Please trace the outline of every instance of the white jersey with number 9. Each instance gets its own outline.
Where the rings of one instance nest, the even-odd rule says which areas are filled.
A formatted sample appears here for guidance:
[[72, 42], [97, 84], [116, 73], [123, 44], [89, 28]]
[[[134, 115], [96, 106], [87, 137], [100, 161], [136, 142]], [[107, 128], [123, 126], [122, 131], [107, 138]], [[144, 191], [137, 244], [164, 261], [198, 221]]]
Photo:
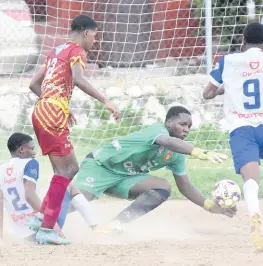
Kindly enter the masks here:
[[224, 99], [224, 111], [228, 124], [228, 128], [230, 132], [237, 128], [244, 126], [251, 126], [256, 127], [263, 123], [263, 53], [261, 49], [257, 48], [251, 48], [244, 52], [233, 53], [222, 56], [214, 69], [210, 72], [210, 81], [217, 86], [224, 85], [225, 94]]
[[27, 167], [29, 172], [33, 172], [29, 175], [37, 176], [38, 179], [38, 173], [32, 171], [32, 166], [29, 170], [29, 165], [38, 161], [31, 159], [27, 159], [14, 158], [0, 166], [0, 188], [3, 194], [5, 207], [10, 221], [17, 235], [24, 238], [35, 233], [27, 227], [28, 220], [32, 218], [34, 212], [32, 208], [26, 200], [25, 195], [24, 182], [24, 178], [34, 182], [34, 178], [26, 175]]

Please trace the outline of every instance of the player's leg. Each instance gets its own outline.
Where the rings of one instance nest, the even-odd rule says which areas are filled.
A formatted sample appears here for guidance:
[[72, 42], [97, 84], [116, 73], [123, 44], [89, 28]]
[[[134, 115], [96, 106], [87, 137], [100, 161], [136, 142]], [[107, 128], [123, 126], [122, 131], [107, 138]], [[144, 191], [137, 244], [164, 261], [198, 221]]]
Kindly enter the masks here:
[[[128, 199], [130, 200], [134, 200], [130, 205], [116, 216], [113, 220], [119, 222], [120, 224], [127, 223], [140, 217], [146, 214], [159, 206], [169, 198], [171, 191], [171, 185], [167, 180], [162, 178], [154, 177], [150, 176], [141, 180], [137, 183], [132, 186], [129, 190]], [[129, 184], [122, 184], [125, 192], [125, 187]]]
[[251, 237], [254, 247], [258, 250], [263, 251], [263, 236], [261, 233], [262, 216], [260, 212], [259, 203], [259, 196], [258, 198], [259, 188], [260, 170], [258, 162], [252, 162], [248, 163], [240, 169], [240, 173], [244, 180], [243, 190], [244, 198], [246, 202], [251, 221]]
[[46, 195], [47, 198], [45, 206], [40, 209], [44, 210], [44, 216], [42, 224], [42, 227], [52, 229], [56, 223], [61, 207], [62, 202], [66, 191], [69, 184], [78, 170], [78, 163], [73, 149], [68, 155], [60, 156], [49, 154], [49, 156], [54, 172], [54, 174], [51, 181], [50, 186]]
[[65, 193], [69, 184], [78, 170], [78, 163], [73, 149], [68, 155], [60, 156], [49, 154], [49, 156], [54, 172], [47, 194], [46, 193], [47, 201], [46, 205], [44, 208], [44, 215], [41, 227], [36, 236], [36, 238], [39, 243], [60, 244], [69, 244], [69, 241], [58, 236], [58, 235], [53, 229], [56, 225], [59, 214], [61, 210], [61, 207]]
[[[40, 212], [44, 214], [42, 225], [36, 236], [37, 241], [41, 243], [46, 243], [61, 244], [68, 244], [69, 242], [60, 238], [58, 234], [53, 229], [56, 224], [66, 190], [70, 182], [78, 170], [78, 163], [71, 143], [69, 139], [69, 128], [53, 128], [47, 118], [40, 121], [39, 118], [41, 114], [39, 105], [34, 111], [32, 117], [33, 126], [40, 146], [42, 150], [43, 155], [48, 155], [52, 165], [54, 172], [48, 191], [42, 204]], [[60, 129], [60, 132], [56, 131]]]
[[251, 221], [251, 236], [254, 247], [259, 250], [263, 250], [263, 237], [260, 230], [261, 224], [261, 216], [259, 206], [259, 200], [258, 196], [259, 188], [260, 175], [259, 160], [259, 147], [256, 135], [256, 130], [252, 127], [242, 127], [237, 129], [230, 134], [230, 144], [234, 162], [236, 173], [240, 174], [243, 178], [244, 182], [243, 189], [244, 198], [246, 202]]
[[122, 175], [115, 174], [110, 171], [104, 167], [97, 164], [93, 158], [86, 157], [82, 162], [79, 170], [73, 181], [75, 186], [78, 188], [88, 201], [100, 198], [101, 195], [108, 189], [115, 186], [117, 184], [123, 179]]
[[139, 176], [129, 177], [125, 179], [114, 187], [107, 190], [107, 194], [117, 197], [132, 200], [134, 200], [129, 206], [122, 211], [114, 218], [110, 224], [105, 226], [103, 225], [99, 226], [96, 230], [96, 234], [107, 233], [118, 230], [122, 224], [124, 224], [134, 220], [144, 215], [153, 210], [159, 206], [169, 198], [171, 191], [171, 186], [169, 182], [165, 179], [161, 178], [142, 175], [143, 176]]
[[[91, 201], [98, 198], [109, 188], [113, 187], [121, 181], [123, 177], [119, 175], [113, 173], [102, 166], [98, 165], [94, 159], [86, 157], [83, 161], [80, 166], [79, 172], [78, 172], [73, 181], [74, 182], [74, 186], [78, 188], [83, 195], [77, 195], [78, 198], [72, 199], [72, 202], [75, 208], [80, 212], [84, 219], [88, 224], [93, 225], [98, 224], [97, 219], [90, 205], [86, 201]], [[81, 198], [81, 201], [76, 202], [75, 200]], [[82, 211], [85, 209], [84, 206], [86, 207], [86, 211]]]
[[[63, 229], [67, 216], [68, 213], [70, 209], [70, 206], [71, 196], [69, 191], [66, 191], [64, 198], [62, 203], [61, 210], [58, 217], [57, 223], [60, 229]], [[29, 228], [32, 230], [37, 232], [40, 229], [43, 218], [43, 214], [39, 213], [37, 213], [31, 220], [29, 224]]]
[[60, 229], [62, 229], [65, 223], [69, 209], [70, 209], [70, 199], [71, 201], [70, 192], [68, 191], [66, 191], [61, 207], [61, 208], [57, 221], [57, 223]]
[[83, 193], [79, 190], [73, 182], [71, 182], [68, 189], [69, 190], [70, 198], [70, 208], [69, 212], [76, 211], [78, 211], [88, 225], [89, 226], [93, 229], [98, 225], [98, 218], [91, 205], [89, 201], [90, 201], [95, 198], [95, 195], [86, 191], [82, 191]]

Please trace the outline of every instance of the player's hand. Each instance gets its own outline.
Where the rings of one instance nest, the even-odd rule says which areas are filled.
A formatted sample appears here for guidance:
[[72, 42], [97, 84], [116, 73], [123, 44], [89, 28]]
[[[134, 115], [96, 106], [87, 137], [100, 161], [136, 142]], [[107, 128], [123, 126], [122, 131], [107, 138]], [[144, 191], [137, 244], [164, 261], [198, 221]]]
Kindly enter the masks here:
[[108, 100], [107, 99], [104, 103], [108, 110], [112, 113], [114, 118], [116, 121], [120, 119], [120, 113], [119, 109]]
[[225, 208], [222, 208], [218, 205], [212, 200], [207, 199], [204, 204], [204, 209], [212, 213], [219, 214], [221, 214], [227, 216], [231, 218], [235, 216], [237, 211], [237, 209], [236, 207], [224, 209]]
[[224, 160], [225, 160], [229, 157], [226, 155], [221, 153], [217, 153], [212, 151], [203, 150], [198, 148], [194, 148], [191, 154], [193, 156], [199, 159], [204, 160], [208, 160], [213, 163], [219, 162], [220, 163]]
[[77, 122], [76, 118], [73, 113], [71, 109], [69, 109], [69, 113], [68, 122], [70, 127], [71, 127], [77, 124]]

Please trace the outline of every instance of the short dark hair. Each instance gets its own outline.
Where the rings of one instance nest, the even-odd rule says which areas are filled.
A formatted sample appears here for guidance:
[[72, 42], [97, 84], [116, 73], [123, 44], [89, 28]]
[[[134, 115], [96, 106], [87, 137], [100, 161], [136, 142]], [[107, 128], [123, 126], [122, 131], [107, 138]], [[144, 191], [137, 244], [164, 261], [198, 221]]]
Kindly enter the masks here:
[[13, 133], [9, 138], [7, 144], [7, 146], [9, 150], [11, 153], [16, 152], [18, 148], [19, 148], [23, 145], [27, 143], [28, 143], [33, 140], [32, 137], [26, 134], [20, 133]]
[[248, 26], [245, 27], [243, 35], [246, 42], [246, 43], [251, 44], [262, 44], [263, 42], [263, 25], [257, 22], [253, 22], [246, 25]]
[[74, 31], [79, 32], [87, 30], [94, 30], [98, 28], [97, 24], [94, 19], [86, 15], [80, 15], [76, 17], [75, 17], [72, 22], [71, 26], [71, 30]]
[[185, 113], [186, 114], [191, 115], [190, 111], [185, 108], [186, 107], [180, 106], [174, 106], [170, 108], [167, 113], [166, 117], [165, 122], [170, 119], [174, 117], [176, 117], [180, 115], [181, 113]]

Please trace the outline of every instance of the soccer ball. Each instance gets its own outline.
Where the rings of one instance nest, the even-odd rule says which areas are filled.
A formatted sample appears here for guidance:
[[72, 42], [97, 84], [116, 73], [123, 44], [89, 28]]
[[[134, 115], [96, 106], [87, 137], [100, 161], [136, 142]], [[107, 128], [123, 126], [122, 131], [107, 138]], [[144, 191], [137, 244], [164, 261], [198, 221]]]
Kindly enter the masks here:
[[241, 192], [240, 188], [234, 181], [230, 180], [221, 180], [214, 185], [212, 192], [212, 199], [222, 208], [231, 208], [235, 206], [240, 201], [241, 197]]

